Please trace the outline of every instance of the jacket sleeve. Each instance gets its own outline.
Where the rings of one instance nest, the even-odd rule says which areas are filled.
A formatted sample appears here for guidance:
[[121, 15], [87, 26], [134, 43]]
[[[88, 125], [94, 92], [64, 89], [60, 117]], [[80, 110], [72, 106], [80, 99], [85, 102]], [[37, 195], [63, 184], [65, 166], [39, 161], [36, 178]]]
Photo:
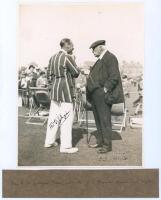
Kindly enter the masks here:
[[71, 56], [67, 55], [66, 56], [66, 66], [73, 78], [77, 78], [79, 76], [80, 72], [80, 71], [76, 64], [74, 60]]
[[108, 68], [108, 78], [105, 82], [104, 87], [107, 88], [107, 89], [110, 93], [116, 86], [119, 82], [119, 80], [120, 74], [119, 76], [118, 62], [117, 58], [113, 55], [112, 55], [109, 60], [109, 62], [105, 65], [109, 65], [107, 66]]

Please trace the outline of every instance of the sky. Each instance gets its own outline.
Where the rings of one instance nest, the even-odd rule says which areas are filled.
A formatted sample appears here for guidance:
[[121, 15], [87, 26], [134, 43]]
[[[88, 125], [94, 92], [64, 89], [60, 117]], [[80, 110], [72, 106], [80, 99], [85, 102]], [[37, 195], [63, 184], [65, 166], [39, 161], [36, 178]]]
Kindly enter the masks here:
[[84, 4], [73, 4], [66, 4], [21, 4], [19, 10], [19, 22], [18, 45], [18, 66], [26, 66], [33, 62], [37, 63], [41, 68], [47, 66], [51, 56], [58, 52], [60, 48], [59, 43], [62, 38], [70, 38], [74, 44], [76, 59], [78, 65], [82, 65], [86, 61], [94, 61], [95, 59], [89, 47], [95, 40], [105, 39], [107, 49], [116, 55], [119, 61], [125, 60], [129, 62], [132, 60], [144, 64], [144, 8], [142, 3], [128, 3]]

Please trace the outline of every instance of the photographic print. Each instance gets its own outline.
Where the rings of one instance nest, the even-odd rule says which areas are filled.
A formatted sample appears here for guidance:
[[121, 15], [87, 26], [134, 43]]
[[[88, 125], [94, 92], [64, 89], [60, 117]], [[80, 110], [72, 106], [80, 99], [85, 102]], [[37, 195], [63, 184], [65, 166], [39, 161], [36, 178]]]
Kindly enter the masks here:
[[144, 44], [144, 3], [72, 3], [34, 4], [20, 4], [18, 14], [18, 65], [17, 63], [18, 77], [18, 166], [142, 166], [143, 92]]

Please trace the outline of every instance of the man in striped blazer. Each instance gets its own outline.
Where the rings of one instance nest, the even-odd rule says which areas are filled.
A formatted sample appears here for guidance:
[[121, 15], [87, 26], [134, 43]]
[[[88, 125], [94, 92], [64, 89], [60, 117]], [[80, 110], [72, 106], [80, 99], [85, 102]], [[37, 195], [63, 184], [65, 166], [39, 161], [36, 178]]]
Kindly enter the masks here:
[[73, 50], [73, 44], [71, 40], [67, 38], [61, 40], [60, 44], [61, 50], [53, 56], [51, 58], [49, 62], [48, 69], [48, 78], [52, 85], [51, 98], [51, 102], [48, 122], [45, 143], [45, 147], [57, 146], [56, 137], [59, 126], [61, 131], [60, 138], [61, 143], [60, 146], [60, 153], [74, 153], [78, 151], [78, 148], [72, 146], [72, 127], [74, 115], [73, 108], [73, 99], [75, 98], [74, 87], [74, 82], [73, 80], [79, 76], [80, 71], [77, 66], [74, 59], [73, 59], [72, 55], [70, 55]]

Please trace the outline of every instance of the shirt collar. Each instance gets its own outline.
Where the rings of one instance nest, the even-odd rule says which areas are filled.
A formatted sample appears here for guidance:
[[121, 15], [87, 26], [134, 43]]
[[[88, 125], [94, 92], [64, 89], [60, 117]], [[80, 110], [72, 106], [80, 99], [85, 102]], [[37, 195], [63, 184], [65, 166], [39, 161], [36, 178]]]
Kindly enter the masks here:
[[102, 59], [105, 54], [107, 51], [107, 49], [105, 49], [98, 58], [98, 59]]
[[61, 49], [61, 52], [64, 52], [66, 54], [68, 53], [63, 49]]

